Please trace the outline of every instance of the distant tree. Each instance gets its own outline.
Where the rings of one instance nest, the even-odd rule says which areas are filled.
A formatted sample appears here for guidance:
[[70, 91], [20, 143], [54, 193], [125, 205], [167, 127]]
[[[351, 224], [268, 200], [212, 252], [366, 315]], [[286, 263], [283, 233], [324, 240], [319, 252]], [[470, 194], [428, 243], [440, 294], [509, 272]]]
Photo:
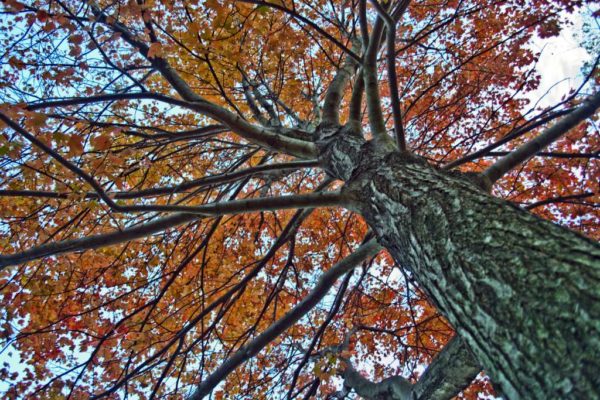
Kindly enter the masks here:
[[588, 69], [582, 85], [554, 107], [528, 110], [527, 94], [537, 87], [536, 54], [529, 45], [532, 38], [557, 35], [569, 14], [594, 3], [568, 0], [506, 1], [249, 0], [163, 1], [4, 0], [1, 20], [0, 189], [0, 279], [2, 354], [1, 387], [6, 398], [282, 398], [449, 399], [457, 395], [473, 399], [496, 393], [509, 399], [600, 398], [600, 263], [598, 194], [600, 137], [595, 122], [599, 106], [597, 59]]

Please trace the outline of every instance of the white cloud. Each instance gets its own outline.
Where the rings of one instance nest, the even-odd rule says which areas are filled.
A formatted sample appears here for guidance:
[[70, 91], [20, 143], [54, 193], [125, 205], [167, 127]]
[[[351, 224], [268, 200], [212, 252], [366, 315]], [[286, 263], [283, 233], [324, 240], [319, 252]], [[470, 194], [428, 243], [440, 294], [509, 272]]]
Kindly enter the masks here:
[[531, 48], [542, 52], [537, 65], [537, 71], [541, 77], [539, 88], [526, 96], [532, 101], [532, 105], [538, 102], [537, 106], [546, 107], [558, 103], [564, 95], [568, 94], [570, 89], [578, 87], [582, 82], [583, 78], [580, 73], [580, 69], [585, 62], [591, 60], [592, 56], [581, 46], [576, 33], [581, 32], [583, 24], [582, 16], [579, 12], [564, 16], [573, 24], [564, 28], [558, 36], [544, 39], [534, 38]]

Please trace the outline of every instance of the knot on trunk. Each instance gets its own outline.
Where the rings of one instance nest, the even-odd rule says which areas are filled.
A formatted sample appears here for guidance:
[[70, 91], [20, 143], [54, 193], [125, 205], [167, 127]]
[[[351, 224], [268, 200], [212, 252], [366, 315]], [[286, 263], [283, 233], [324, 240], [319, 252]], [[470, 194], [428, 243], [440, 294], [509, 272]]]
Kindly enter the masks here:
[[353, 173], [360, 163], [362, 156], [362, 147], [366, 143], [362, 135], [360, 130], [348, 124], [344, 126], [330, 126], [322, 124], [314, 131], [314, 139], [319, 151], [319, 159], [326, 173], [332, 177], [338, 179], [345, 181], [349, 180]]

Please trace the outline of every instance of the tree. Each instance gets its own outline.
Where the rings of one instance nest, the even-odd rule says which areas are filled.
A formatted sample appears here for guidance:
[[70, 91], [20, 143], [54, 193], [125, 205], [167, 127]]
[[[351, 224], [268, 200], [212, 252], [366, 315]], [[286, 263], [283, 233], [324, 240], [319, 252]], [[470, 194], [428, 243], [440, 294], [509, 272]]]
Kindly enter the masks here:
[[527, 93], [537, 88], [536, 54], [528, 44], [533, 36], [555, 36], [584, 2], [568, 0], [510, 1], [271, 1], [136, 1], [4, 0], [2, 28], [1, 180], [0, 279], [5, 366], [1, 371], [6, 397], [57, 398], [285, 398], [447, 399], [460, 394], [467, 399], [494, 393], [482, 370], [488, 375], [497, 394], [510, 398], [595, 398], [600, 396], [600, 265], [598, 189], [599, 134], [592, 121], [599, 106], [597, 57], [580, 87], [551, 108], [528, 107]]

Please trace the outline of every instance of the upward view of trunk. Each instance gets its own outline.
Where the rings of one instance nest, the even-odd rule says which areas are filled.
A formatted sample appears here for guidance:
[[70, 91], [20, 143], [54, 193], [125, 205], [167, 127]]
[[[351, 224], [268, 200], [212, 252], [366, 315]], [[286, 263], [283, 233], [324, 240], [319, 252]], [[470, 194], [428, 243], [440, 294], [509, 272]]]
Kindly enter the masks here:
[[399, 264], [409, 269], [430, 298], [468, 344], [501, 393], [508, 398], [597, 398], [600, 394], [600, 323], [600, 246], [594, 242], [491, 196], [458, 173], [442, 173], [413, 156], [395, 151], [383, 152], [351, 135], [340, 135], [339, 142], [321, 146], [329, 171], [346, 180], [346, 189], [355, 210], [361, 213], [377, 235], [379, 242], [387, 248]]
[[[0, 369], [2, 398], [286, 399], [449, 400], [460, 394], [469, 399], [498, 395], [507, 399], [600, 399], [600, 259], [598, 197], [600, 57], [581, 66], [580, 81], [556, 104], [544, 107], [554, 88], [536, 102], [530, 97], [543, 92], [542, 54], [531, 45], [559, 34], [569, 15], [593, 21], [593, 1], [489, 1], [332, 0], [80, 1], [5, 0], [0, 7], [3, 45], [0, 99], [0, 350], [11, 355]], [[583, 21], [581, 45], [593, 54], [592, 29]]]

